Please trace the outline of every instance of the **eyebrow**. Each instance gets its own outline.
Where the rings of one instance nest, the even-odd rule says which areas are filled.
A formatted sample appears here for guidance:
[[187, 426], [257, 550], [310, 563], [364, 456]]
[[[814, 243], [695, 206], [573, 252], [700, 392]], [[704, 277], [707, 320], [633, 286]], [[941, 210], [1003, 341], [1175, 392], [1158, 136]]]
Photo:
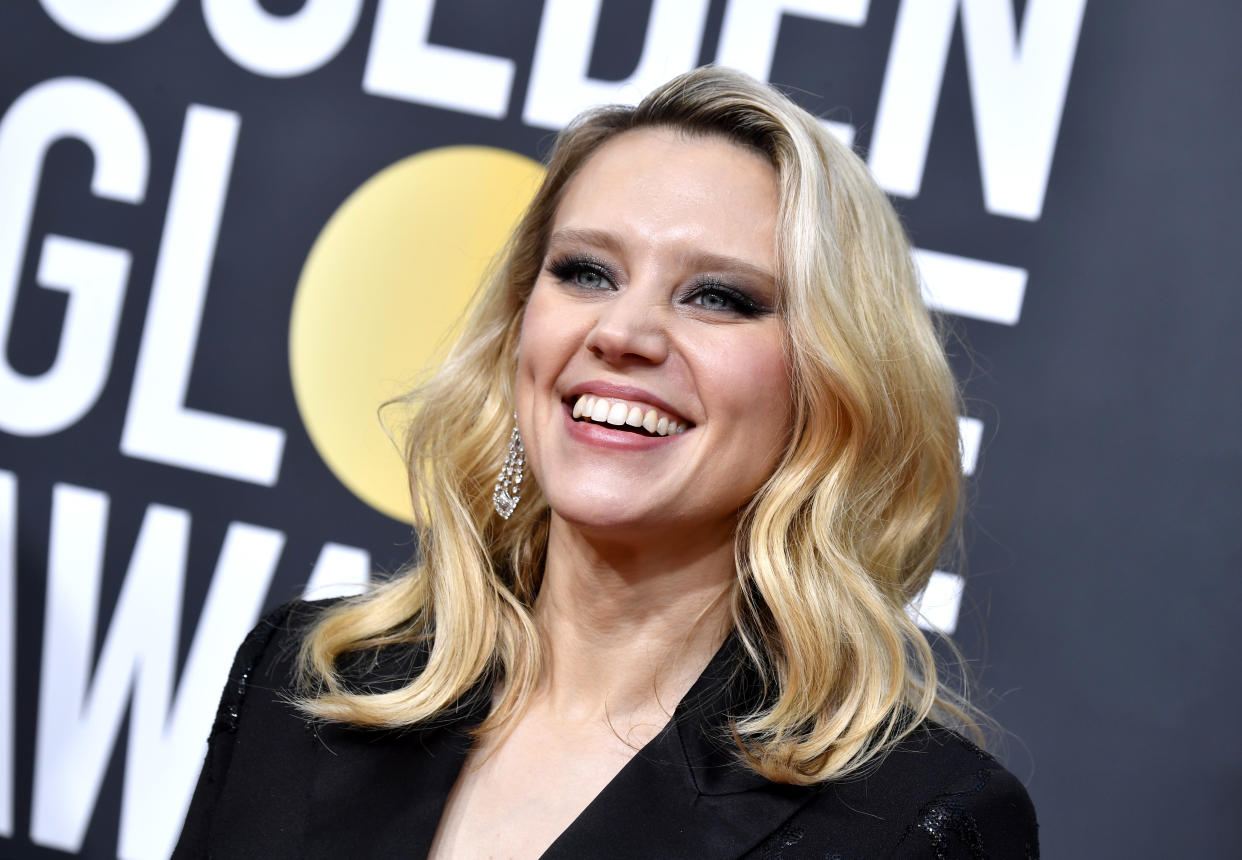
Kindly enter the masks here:
[[[774, 286], [776, 281], [775, 275], [764, 268], [731, 256], [707, 252], [691, 252], [683, 256], [684, 262], [691, 268], [706, 271], [725, 271], [737, 273]], [[550, 238], [548, 243], [549, 247], [560, 243], [589, 245], [619, 256], [623, 251], [623, 244], [618, 236], [606, 230], [574, 228], [566, 227], [555, 232]]]

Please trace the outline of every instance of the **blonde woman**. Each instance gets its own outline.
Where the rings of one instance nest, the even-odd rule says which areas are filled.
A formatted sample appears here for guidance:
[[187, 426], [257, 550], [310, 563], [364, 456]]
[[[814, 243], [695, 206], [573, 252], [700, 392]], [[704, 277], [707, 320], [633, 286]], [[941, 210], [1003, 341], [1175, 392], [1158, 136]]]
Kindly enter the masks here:
[[958, 516], [957, 391], [918, 288], [909, 246], [892, 208], [858, 159], [783, 95], [740, 74], [707, 67], [672, 80], [634, 108], [606, 107], [582, 115], [560, 135], [542, 185], [443, 367], [410, 398], [417, 408], [406, 451], [421, 551], [410, 569], [356, 600], [287, 606], [263, 620], [239, 651], [177, 857], [1022, 857], [1038, 855], [1033, 808], [1021, 785], [993, 759], [941, 724], [970, 731], [969, 710], [942, 690], [931, 648], [904, 608], [926, 582]]

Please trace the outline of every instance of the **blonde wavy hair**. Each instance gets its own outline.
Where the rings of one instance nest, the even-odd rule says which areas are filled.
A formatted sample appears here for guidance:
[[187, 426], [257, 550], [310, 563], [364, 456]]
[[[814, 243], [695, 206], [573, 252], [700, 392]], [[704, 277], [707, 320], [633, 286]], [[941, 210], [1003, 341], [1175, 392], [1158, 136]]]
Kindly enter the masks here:
[[[706, 66], [669, 81], [635, 107], [596, 108], [578, 117], [557, 138], [544, 181], [468, 313], [461, 335], [438, 370], [406, 399], [413, 412], [404, 441], [419, 544], [418, 560], [396, 577], [319, 615], [302, 645], [303, 710], [319, 718], [375, 727], [402, 727], [434, 720], [483, 678], [501, 679], [500, 697], [479, 732], [502, 729], [521, 713], [540, 677], [544, 656], [532, 611], [543, 573], [549, 522], [549, 507], [532, 481], [524, 485], [522, 502], [508, 521], [492, 513], [492, 490], [510, 436], [517, 343], [523, 310], [542, 266], [551, 223], [568, 182], [602, 144], [632, 129], [658, 127], [724, 138], [763, 153], [779, 174], [778, 280], [792, 368], [794, 411], [792, 438], [774, 473], [739, 515], [731, 618], [744, 653], [766, 684], [764, 703], [755, 713], [733, 715], [740, 758], [760, 774], [779, 782], [806, 784], [842, 777], [881, 755], [929, 714], [974, 729], [967, 707], [939, 681], [932, 648], [905, 608], [926, 583], [956, 523], [960, 491], [958, 393], [935, 325], [921, 299], [912, 252], [898, 217], [860, 159], [828, 133], [819, 121], [774, 89], [737, 72]], [[386, 692], [352, 688], [338, 669], [346, 654], [410, 641], [429, 645], [425, 666]]]

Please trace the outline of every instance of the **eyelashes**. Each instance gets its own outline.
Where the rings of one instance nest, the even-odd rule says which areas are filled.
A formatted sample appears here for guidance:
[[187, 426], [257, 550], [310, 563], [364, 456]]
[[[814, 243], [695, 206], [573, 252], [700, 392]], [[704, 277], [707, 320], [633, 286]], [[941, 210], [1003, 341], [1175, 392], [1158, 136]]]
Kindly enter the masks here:
[[709, 282], [694, 286], [685, 300], [707, 310], [729, 311], [748, 318], [760, 317], [771, 313], [771, 309], [740, 290], [725, 284]]
[[546, 265], [548, 271], [563, 283], [587, 289], [607, 289], [616, 283], [616, 275], [609, 266], [601, 261], [586, 257], [575, 256], [555, 258]]
[[[741, 289], [708, 277], [687, 286], [678, 297], [678, 302], [711, 312], [748, 318], [760, 317], [773, 313], [772, 307]], [[605, 262], [588, 256], [570, 255], [553, 258], [545, 266], [547, 271], [568, 287], [586, 291], [605, 291], [615, 289], [618, 279], [614, 270]]]

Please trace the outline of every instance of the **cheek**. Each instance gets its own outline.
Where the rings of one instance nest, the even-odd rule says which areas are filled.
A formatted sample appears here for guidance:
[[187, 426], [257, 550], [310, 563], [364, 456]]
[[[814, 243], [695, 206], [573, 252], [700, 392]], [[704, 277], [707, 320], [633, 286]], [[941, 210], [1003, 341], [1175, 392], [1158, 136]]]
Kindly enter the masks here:
[[730, 409], [760, 423], [784, 426], [788, 424], [791, 399], [791, 372], [779, 340], [772, 338], [756, 338], [746, 342], [733, 344], [717, 352], [713, 361], [713, 385], [719, 396], [730, 404]]
[[764, 340], [729, 352], [720, 366], [723, 371], [717, 379], [716, 387], [720, 397], [727, 399], [729, 410], [743, 431], [737, 440], [753, 453], [756, 469], [767, 475], [787, 444], [792, 423], [792, 389], [790, 367], [780, 343]]
[[531, 406], [541, 395], [554, 386], [558, 377], [582, 345], [585, 336], [583, 314], [571, 302], [566, 302], [556, 289], [545, 285], [540, 279], [532, 291], [523, 315], [518, 342], [517, 369], [517, 401], [520, 407]]
[[532, 292], [523, 315], [519, 336], [517, 361], [519, 390], [537, 373], [539, 366], [547, 360], [547, 354], [552, 343], [554, 330], [551, 324], [555, 316], [548, 304], [546, 290], [542, 290], [537, 283]]
[[771, 439], [773, 451], [782, 451], [788, 440], [792, 419], [792, 401], [791, 380], [788, 365], [783, 356], [778, 356], [757, 375], [758, 384], [754, 393], [753, 409], [767, 437]]

